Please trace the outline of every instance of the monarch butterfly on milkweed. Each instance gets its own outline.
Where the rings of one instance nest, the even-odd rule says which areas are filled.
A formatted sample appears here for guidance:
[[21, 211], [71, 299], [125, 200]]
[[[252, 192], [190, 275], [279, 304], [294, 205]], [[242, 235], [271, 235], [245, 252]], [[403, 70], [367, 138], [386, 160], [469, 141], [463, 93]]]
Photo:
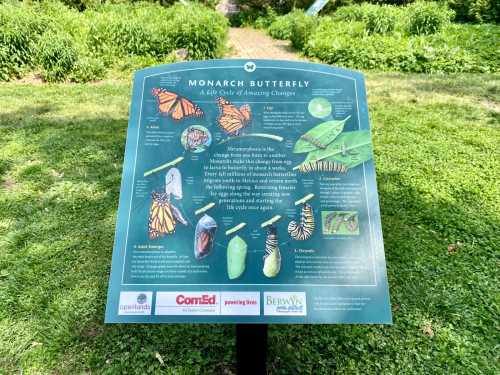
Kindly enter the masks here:
[[275, 225], [270, 225], [267, 230], [267, 234], [265, 242], [265, 254], [263, 258], [264, 262], [263, 272], [266, 277], [275, 277], [279, 273], [281, 265], [281, 256], [278, 242], [277, 229]]
[[204, 131], [200, 129], [193, 127], [189, 127], [187, 130], [186, 139], [186, 143], [189, 149], [191, 150], [195, 149], [206, 142], [208, 138], [208, 134]]
[[227, 100], [220, 96], [217, 100], [219, 107], [220, 114], [217, 121], [222, 130], [227, 134], [231, 136], [235, 136], [239, 135], [240, 131], [250, 123], [251, 119], [251, 110], [249, 105], [245, 104], [238, 108]]
[[312, 206], [306, 202], [302, 207], [300, 225], [295, 221], [291, 221], [288, 226], [288, 232], [293, 239], [301, 241], [309, 239], [313, 233], [315, 228], [315, 224]]
[[319, 160], [321, 161], [306, 162], [301, 164], [298, 168], [299, 172], [305, 173], [318, 171], [331, 172], [346, 173], [348, 169], [344, 164], [334, 161]]
[[187, 222], [184, 218], [181, 213], [170, 201], [170, 194], [161, 192], [152, 192], [152, 202], [149, 215], [148, 226], [148, 234], [150, 239], [155, 239], [166, 234], [170, 234], [175, 232], [176, 222], [180, 222], [182, 224], [187, 225]]
[[188, 116], [200, 117], [204, 114], [200, 107], [189, 100], [174, 93], [161, 88], [152, 88], [152, 95], [157, 98], [158, 109], [161, 114], [170, 115], [175, 120], [180, 120]]

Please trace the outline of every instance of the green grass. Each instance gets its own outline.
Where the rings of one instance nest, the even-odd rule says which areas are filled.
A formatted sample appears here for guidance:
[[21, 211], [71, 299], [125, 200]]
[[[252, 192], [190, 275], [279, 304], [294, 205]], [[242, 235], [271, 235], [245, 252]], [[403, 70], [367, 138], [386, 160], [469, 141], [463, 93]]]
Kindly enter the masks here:
[[[498, 259], [500, 216], [500, 152], [500, 78], [488, 75], [424, 76], [420, 75], [370, 74], [367, 79], [389, 280], [394, 317], [394, 326], [270, 326], [269, 364], [270, 374], [312, 373], [317, 374], [492, 374], [500, 372], [497, 360], [499, 336]], [[103, 325], [103, 318], [123, 157], [130, 86], [120, 81], [88, 85], [25, 85], [12, 83], [0, 84], [0, 174], [0, 374], [115, 374], [136, 373], [189, 374], [232, 373], [234, 369], [234, 325]], [[164, 366], [154, 355], [162, 355]]]

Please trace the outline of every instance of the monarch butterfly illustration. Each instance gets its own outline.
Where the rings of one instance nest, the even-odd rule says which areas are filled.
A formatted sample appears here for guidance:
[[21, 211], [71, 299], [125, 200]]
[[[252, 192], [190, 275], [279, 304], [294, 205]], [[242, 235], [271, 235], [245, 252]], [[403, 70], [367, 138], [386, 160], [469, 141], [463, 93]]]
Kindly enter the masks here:
[[180, 120], [186, 117], [192, 116], [195, 117], [200, 117], [204, 114], [200, 107], [189, 100], [180, 96], [177, 94], [161, 88], [152, 88], [152, 95], [157, 98], [158, 109], [161, 114], [170, 115], [175, 120]]
[[159, 192], [152, 192], [152, 202], [149, 215], [148, 226], [148, 234], [150, 239], [155, 239], [166, 234], [170, 234], [175, 232], [176, 222], [179, 222], [184, 225], [187, 225], [187, 221], [184, 218], [181, 213], [170, 201], [170, 194]]
[[305, 173], [318, 171], [331, 172], [346, 173], [348, 169], [344, 164], [334, 161], [319, 160], [321, 161], [306, 162], [300, 165], [298, 169], [300, 172]]
[[235, 136], [239, 135], [240, 131], [250, 123], [251, 119], [251, 110], [249, 105], [245, 104], [238, 108], [227, 100], [220, 96], [217, 100], [219, 107], [220, 114], [218, 119], [218, 123], [224, 132], [230, 136]]
[[196, 149], [199, 146], [205, 143], [208, 139], [208, 134], [204, 131], [200, 129], [193, 127], [189, 127], [187, 130], [186, 140], [186, 144], [187, 144], [190, 150]]
[[301, 241], [309, 239], [313, 233], [315, 228], [315, 224], [312, 206], [306, 202], [302, 207], [300, 225], [295, 221], [291, 221], [288, 226], [288, 232], [293, 239]]
[[280, 271], [281, 263], [281, 256], [279, 248], [278, 240], [277, 229], [275, 225], [268, 226], [265, 244], [264, 266], [263, 271], [264, 275], [269, 278], [277, 276]]

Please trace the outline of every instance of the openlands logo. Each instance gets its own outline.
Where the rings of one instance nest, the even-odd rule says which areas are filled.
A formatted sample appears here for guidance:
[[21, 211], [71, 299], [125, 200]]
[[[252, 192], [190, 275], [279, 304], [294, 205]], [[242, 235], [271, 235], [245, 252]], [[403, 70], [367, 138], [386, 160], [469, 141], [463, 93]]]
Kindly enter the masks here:
[[150, 315], [151, 311], [151, 306], [150, 302], [152, 298], [152, 292], [133, 292], [125, 291], [120, 293], [118, 309], [118, 315]]
[[306, 302], [306, 296], [304, 292], [266, 292], [264, 295], [264, 315], [307, 315]]
[[147, 298], [146, 294], [142, 293], [140, 293], [137, 297], [137, 303], [141, 305], [147, 302]]

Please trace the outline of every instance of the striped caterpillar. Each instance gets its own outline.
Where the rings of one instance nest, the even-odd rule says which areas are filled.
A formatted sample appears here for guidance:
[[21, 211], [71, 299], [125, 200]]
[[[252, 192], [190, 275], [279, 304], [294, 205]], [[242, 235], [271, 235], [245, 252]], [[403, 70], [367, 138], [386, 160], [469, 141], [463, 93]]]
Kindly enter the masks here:
[[306, 162], [301, 164], [298, 168], [299, 171], [303, 173], [313, 172], [317, 171], [330, 172], [346, 173], [348, 169], [344, 164], [334, 161], [319, 160], [321, 161]]
[[313, 233], [315, 228], [315, 224], [312, 206], [306, 202], [302, 208], [300, 224], [295, 221], [291, 221], [288, 226], [288, 232], [293, 239], [301, 241], [309, 239]]
[[263, 271], [264, 275], [269, 278], [277, 276], [280, 270], [281, 264], [281, 256], [278, 242], [277, 229], [275, 225], [268, 226], [265, 244], [264, 266]]
[[300, 137], [303, 139], [313, 145], [321, 149], [326, 149], [327, 145], [325, 145], [315, 138], [306, 134], [304, 134]]

